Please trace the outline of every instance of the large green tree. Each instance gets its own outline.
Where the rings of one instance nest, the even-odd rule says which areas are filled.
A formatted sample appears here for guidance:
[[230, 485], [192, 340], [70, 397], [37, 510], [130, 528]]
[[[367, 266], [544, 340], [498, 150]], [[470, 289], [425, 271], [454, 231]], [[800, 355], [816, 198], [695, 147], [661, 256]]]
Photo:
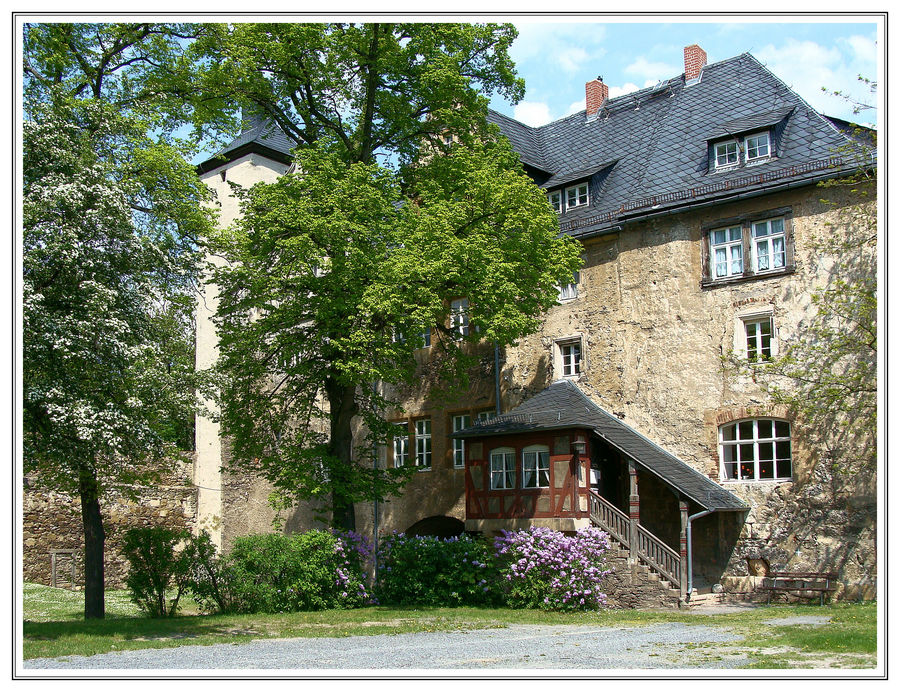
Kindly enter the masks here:
[[[374, 390], [375, 383], [400, 383], [416, 374], [413, 351], [424, 344], [422, 334], [431, 329], [431, 346], [449, 379], [463, 374], [478, 340], [505, 345], [537, 328], [540, 314], [556, 301], [556, 286], [581, 264], [576, 243], [558, 237], [558, 222], [543, 193], [530, 181], [509, 145], [486, 122], [487, 97], [494, 91], [514, 100], [523, 93], [506, 50], [516, 34], [510, 26], [442, 24], [274, 25], [221, 26], [198, 43], [211, 65], [203, 81], [210, 93], [234, 93], [247, 108], [276, 122], [297, 146], [295, 172], [244, 192], [243, 218], [220, 237], [220, 250], [231, 262], [214, 274], [221, 291], [218, 319], [223, 385], [219, 399], [223, 429], [234, 445], [233, 462], [264, 473], [285, 502], [318, 497], [331, 507], [333, 524], [354, 527], [353, 502], [384, 497], [402, 481], [403, 473], [353, 462], [388, 437], [388, 427], [378, 415], [390, 402]], [[450, 308], [455, 299], [467, 299], [468, 335], [450, 328]], [[370, 434], [363, 440], [354, 436], [355, 423], [362, 420]]]
[[24, 469], [41, 485], [80, 496], [85, 546], [85, 617], [104, 616], [104, 535], [100, 501], [108, 485], [150, 483], [192, 414], [195, 383], [191, 359], [193, 293], [200, 240], [212, 226], [212, 214], [201, 206], [206, 192], [175, 141], [164, 135], [181, 117], [181, 109], [158, 89], [182, 69], [182, 28], [168, 25], [26, 25], [24, 39], [25, 105], [23, 133], [23, 425]]

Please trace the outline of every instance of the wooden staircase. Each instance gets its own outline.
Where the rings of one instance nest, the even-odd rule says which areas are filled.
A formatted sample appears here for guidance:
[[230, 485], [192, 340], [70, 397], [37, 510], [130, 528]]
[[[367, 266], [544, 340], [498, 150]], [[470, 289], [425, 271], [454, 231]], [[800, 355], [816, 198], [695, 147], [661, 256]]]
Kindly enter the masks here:
[[595, 525], [610, 534], [611, 538], [620, 546], [619, 551], [627, 556], [629, 564], [639, 565], [647, 569], [650, 581], [660, 581], [662, 587], [678, 591], [679, 601], [685, 601], [687, 596], [687, 582], [684, 571], [685, 565], [681, 555], [675, 551], [637, 522], [591, 489], [590, 496], [590, 518]]

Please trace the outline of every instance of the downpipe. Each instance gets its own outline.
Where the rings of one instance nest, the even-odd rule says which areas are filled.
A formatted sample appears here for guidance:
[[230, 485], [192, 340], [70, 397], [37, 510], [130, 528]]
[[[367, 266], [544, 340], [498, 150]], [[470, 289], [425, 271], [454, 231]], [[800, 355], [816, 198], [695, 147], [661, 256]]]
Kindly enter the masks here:
[[696, 519], [712, 514], [713, 510], [705, 510], [688, 517], [687, 522], [686, 536], [687, 542], [687, 592], [686, 599], [689, 601], [691, 597], [693, 585], [692, 554], [692, 522]]

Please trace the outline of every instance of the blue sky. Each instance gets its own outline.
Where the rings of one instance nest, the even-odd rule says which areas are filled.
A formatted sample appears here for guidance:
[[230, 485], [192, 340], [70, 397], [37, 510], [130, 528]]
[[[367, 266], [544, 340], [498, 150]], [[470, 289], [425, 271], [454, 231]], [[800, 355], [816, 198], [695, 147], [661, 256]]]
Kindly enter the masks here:
[[[525, 79], [527, 90], [524, 99], [515, 107], [495, 97], [490, 106], [527, 124], [540, 125], [584, 109], [584, 84], [601, 74], [612, 98], [683, 73], [683, 47], [696, 42], [707, 52], [709, 64], [749, 51], [821, 113], [874, 125], [877, 117], [873, 110], [854, 115], [850, 106], [840, 99], [823, 93], [821, 87], [842, 91], [871, 103], [875, 98], [857, 81], [857, 74], [877, 80], [881, 46], [876, 17], [804, 16], [798, 22], [787, 18], [748, 17], [725, 21], [714, 16], [701, 23], [694, 18], [677, 16], [666, 22], [654, 17], [643, 20], [598, 16], [540, 16], [522, 15], [505, 18], [516, 25], [520, 35], [510, 50], [520, 76]], [[490, 21], [503, 21], [503, 17], [490, 17]]]

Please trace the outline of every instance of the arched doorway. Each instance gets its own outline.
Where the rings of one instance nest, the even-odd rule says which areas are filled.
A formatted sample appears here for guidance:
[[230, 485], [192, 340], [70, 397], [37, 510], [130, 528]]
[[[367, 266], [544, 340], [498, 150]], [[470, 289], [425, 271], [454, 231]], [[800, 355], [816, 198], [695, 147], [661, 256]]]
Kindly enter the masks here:
[[445, 516], [433, 516], [421, 520], [410, 526], [405, 533], [409, 535], [420, 536], [433, 536], [441, 538], [447, 538], [461, 535], [464, 532], [465, 526], [464, 522], [456, 518]]

